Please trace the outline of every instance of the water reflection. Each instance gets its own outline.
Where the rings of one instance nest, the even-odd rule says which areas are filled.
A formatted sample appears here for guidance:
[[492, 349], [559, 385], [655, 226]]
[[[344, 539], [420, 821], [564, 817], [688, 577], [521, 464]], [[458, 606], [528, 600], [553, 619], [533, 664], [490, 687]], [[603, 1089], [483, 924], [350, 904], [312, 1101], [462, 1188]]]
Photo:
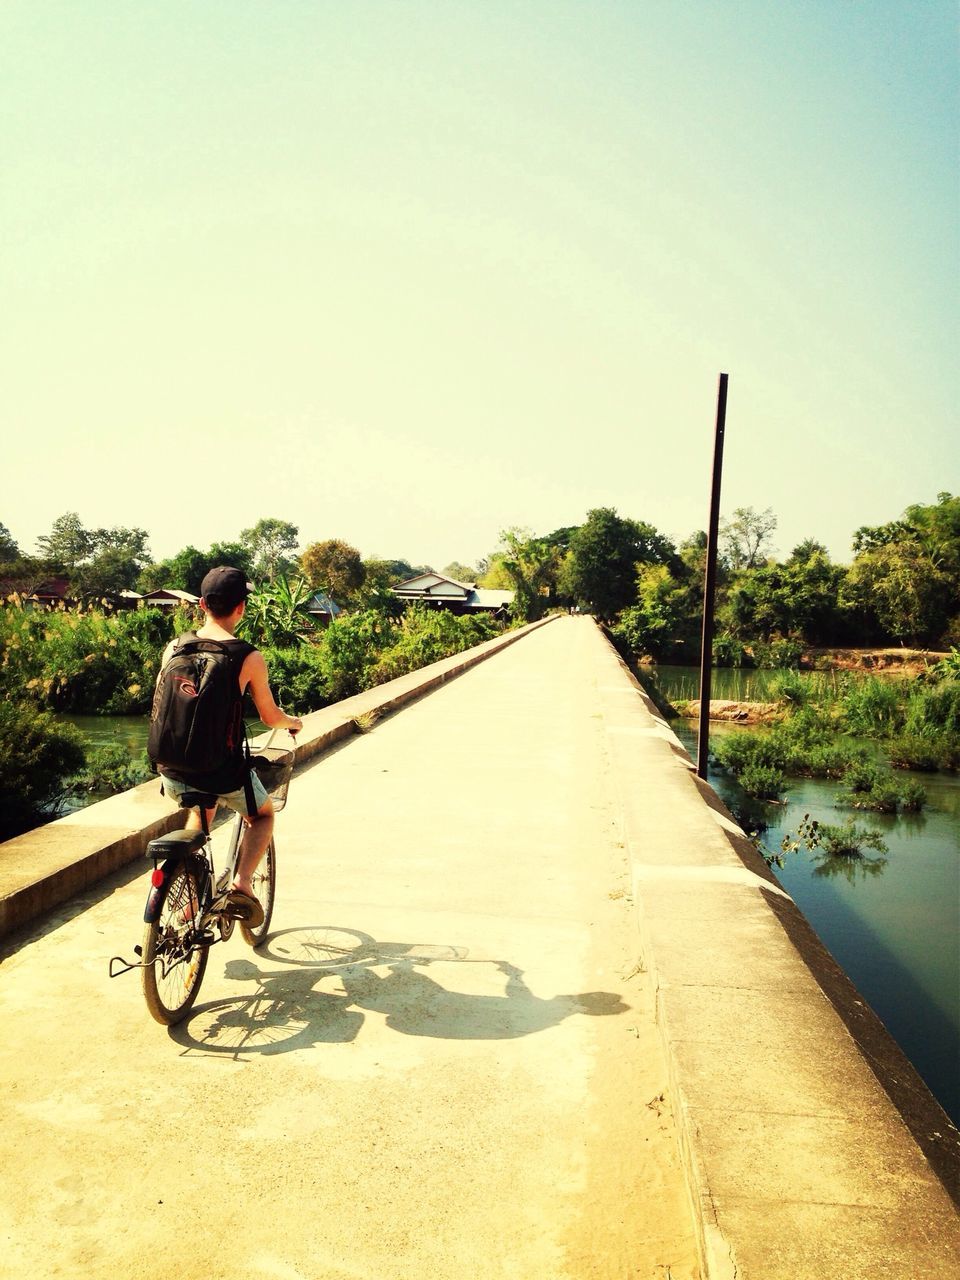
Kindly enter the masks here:
[[868, 854], [863, 852], [854, 854], [832, 854], [824, 852], [814, 853], [813, 860], [815, 864], [811, 872], [813, 876], [830, 878], [842, 877], [853, 885], [857, 880], [881, 875], [888, 864], [888, 857], [878, 854]]

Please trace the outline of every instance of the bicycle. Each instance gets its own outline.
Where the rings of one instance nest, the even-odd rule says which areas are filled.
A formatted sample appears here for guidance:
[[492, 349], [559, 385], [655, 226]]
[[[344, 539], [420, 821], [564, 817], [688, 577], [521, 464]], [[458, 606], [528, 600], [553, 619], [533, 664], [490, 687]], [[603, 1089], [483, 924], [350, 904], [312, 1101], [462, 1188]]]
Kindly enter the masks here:
[[[178, 799], [181, 808], [200, 810], [201, 831], [180, 829], [149, 841], [144, 855], [155, 863], [144, 913], [145, 926], [142, 943], [134, 948], [139, 961], [130, 963], [118, 955], [110, 960], [110, 978], [139, 967], [146, 1004], [151, 1015], [161, 1024], [172, 1025], [182, 1020], [196, 1001], [212, 944], [229, 940], [237, 923], [245, 941], [255, 948], [267, 939], [273, 911], [276, 885], [276, 845], [272, 837], [253, 878], [254, 893], [263, 907], [264, 919], [253, 928], [226, 901], [235, 876], [244, 821], [237, 813], [230, 832], [225, 866], [217, 876], [206, 810], [217, 806], [217, 796], [189, 790]], [[284, 808], [295, 756], [295, 748], [272, 747], [275, 729], [264, 746], [256, 748], [250, 761], [272, 799], [275, 812]]]

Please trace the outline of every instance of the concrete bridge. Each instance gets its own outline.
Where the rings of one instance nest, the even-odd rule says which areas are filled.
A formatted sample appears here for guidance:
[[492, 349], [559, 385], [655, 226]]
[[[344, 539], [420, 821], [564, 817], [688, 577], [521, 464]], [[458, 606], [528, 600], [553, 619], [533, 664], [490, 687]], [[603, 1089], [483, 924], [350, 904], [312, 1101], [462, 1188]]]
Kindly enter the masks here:
[[289, 807], [278, 817], [279, 899], [268, 944], [254, 953], [237, 938], [213, 949], [199, 1002], [186, 1023], [168, 1032], [148, 1019], [135, 974], [108, 981], [107, 960], [138, 941], [147, 869], [138, 855], [145, 838], [173, 822], [154, 782], [0, 847], [0, 891], [3, 1130], [0, 1139], [0, 1277], [261, 1277], [265, 1280], [583, 1280], [632, 1276], [676, 1280], [946, 1279], [960, 1274], [960, 1219], [955, 1208], [958, 1134], [719, 803], [592, 621], [560, 617], [309, 717]]

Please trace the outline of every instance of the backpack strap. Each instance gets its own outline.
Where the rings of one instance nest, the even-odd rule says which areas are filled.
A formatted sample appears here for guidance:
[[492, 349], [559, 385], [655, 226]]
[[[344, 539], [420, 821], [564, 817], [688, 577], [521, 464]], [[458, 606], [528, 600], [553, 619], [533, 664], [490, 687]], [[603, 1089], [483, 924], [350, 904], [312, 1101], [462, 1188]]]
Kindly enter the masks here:
[[248, 815], [252, 820], [256, 815], [257, 809], [252, 781], [252, 763], [248, 737], [244, 723], [243, 730], [244, 764], [244, 777], [243, 786]]

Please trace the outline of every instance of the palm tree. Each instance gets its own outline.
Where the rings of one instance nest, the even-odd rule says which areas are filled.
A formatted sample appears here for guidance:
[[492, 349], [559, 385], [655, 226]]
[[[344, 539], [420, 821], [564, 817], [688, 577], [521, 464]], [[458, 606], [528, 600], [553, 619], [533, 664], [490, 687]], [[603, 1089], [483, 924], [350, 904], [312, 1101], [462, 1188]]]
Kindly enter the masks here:
[[243, 628], [246, 638], [256, 637], [259, 643], [276, 648], [290, 647], [307, 641], [314, 631], [314, 624], [308, 609], [314, 593], [304, 578], [300, 577], [292, 581], [280, 573], [275, 580], [262, 586], [252, 593], [248, 599]]

